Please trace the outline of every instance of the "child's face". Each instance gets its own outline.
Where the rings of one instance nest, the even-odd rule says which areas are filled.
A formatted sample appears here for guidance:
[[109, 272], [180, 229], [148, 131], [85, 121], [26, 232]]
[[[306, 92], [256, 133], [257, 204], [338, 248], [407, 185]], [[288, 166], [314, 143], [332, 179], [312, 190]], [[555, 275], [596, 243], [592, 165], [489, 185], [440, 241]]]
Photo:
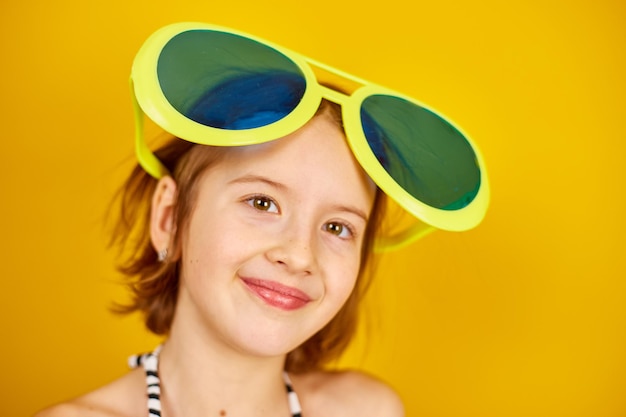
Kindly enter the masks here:
[[190, 337], [203, 337], [255, 355], [270, 356], [285, 354], [299, 345], [324, 326], [340, 309], [352, 291], [359, 271], [362, 242], [375, 194], [375, 187], [354, 159], [339, 128], [325, 116], [318, 116], [297, 132], [283, 139], [264, 144], [232, 149], [220, 163], [214, 166], [199, 180], [197, 201], [182, 242], [181, 287], [174, 324], [188, 329]]

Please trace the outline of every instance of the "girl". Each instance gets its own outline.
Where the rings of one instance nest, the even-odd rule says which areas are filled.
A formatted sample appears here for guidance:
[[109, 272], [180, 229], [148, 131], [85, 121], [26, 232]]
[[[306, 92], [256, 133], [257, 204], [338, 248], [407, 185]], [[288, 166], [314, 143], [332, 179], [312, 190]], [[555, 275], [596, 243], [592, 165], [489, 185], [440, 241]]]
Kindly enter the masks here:
[[[358, 304], [367, 286], [366, 267], [374, 247], [387, 248], [411, 241], [433, 227], [460, 230], [475, 226], [484, 215], [488, 194], [481, 158], [466, 137], [440, 116], [412, 101], [250, 36], [207, 24], [175, 24], [158, 31], [145, 43], [134, 61], [132, 77], [137, 123], [136, 140], [139, 163], [120, 193], [121, 213], [114, 238], [126, 251], [121, 270], [128, 275], [134, 301], [121, 310], [143, 312], [148, 329], [167, 338], [154, 352], [132, 358], [133, 371], [98, 390], [42, 412], [40, 416], [308, 416], [403, 416], [403, 406], [397, 395], [383, 383], [358, 371], [328, 372], [323, 366], [342, 354], [355, 330]], [[380, 229], [386, 193], [421, 222], [393, 238], [384, 240]], [[142, 128], [143, 112], [174, 136], [153, 154], [144, 141]]]

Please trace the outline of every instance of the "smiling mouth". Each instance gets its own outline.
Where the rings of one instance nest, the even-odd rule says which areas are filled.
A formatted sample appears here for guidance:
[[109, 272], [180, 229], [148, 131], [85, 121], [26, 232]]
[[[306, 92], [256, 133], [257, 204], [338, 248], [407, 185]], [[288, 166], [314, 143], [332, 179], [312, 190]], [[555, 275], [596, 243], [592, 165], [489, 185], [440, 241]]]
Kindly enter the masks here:
[[270, 306], [289, 311], [298, 309], [303, 307], [311, 301], [311, 298], [301, 290], [271, 281], [247, 278], [242, 278], [243, 282], [250, 291]]

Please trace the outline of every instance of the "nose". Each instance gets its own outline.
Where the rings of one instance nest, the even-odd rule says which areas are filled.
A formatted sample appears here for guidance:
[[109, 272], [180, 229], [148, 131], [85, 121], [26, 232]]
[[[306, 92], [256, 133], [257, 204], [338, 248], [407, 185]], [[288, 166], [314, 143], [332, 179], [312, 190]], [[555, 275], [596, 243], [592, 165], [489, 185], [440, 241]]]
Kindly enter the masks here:
[[294, 274], [310, 274], [314, 271], [316, 262], [314, 232], [294, 228], [291, 232], [283, 233], [276, 239], [266, 253], [267, 258], [273, 263], [279, 265]]

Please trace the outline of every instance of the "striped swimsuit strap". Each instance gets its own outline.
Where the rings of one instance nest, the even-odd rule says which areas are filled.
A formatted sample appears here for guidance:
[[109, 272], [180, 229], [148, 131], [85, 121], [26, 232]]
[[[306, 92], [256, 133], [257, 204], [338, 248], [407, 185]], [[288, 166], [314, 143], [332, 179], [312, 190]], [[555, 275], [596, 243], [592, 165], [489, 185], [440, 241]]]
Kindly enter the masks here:
[[[131, 356], [128, 361], [130, 368], [136, 368], [143, 365], [146, 375], [147, 393], [148, 401], [147, 399], [148, 413], [149, 417], [161, 417], [160, 384], [160, 380], [158, 372], [158, 358], [161, 346], [159, 346], [154, 352]], [[292, 417], [302, 417], [300, 404], [296, 392], [292, 389], [292, 384], [287, 373], [283, 371], [283, 376], [287, 394], [289, 406]]]

